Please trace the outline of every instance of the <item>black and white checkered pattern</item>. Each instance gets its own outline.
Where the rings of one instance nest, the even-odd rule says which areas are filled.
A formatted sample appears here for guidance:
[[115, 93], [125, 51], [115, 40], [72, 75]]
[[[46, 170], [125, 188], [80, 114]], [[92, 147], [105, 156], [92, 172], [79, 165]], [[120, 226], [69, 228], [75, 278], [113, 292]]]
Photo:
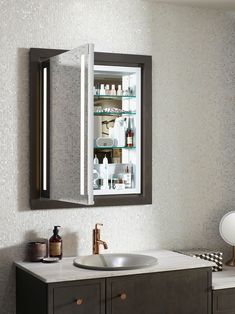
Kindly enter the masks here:
[[194, 249], [190, 250], [183, 250], [178, 252], [180, 253], [194, 257], [195, 257], [209, 261], [213, 262], [218, 266], [213, 266], [212, 269], [213, 272], [222, 271], [223, 267], [223, 253], [219, 251], [213, 251], [205, 249]]

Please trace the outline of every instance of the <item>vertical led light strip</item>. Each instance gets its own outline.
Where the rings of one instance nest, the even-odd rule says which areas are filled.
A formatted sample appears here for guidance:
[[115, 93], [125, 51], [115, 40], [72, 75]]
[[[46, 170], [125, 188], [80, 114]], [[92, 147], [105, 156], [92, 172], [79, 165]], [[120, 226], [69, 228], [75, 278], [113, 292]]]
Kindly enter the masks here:
[[80, 117], [80, 125], [81, 129], [80, 142], [80, 194], [83, 195], [85, 194], [85, 188], [84, 184], [85, 176], [85, 55], [81, 55], [81, 90], [80, 97], [81, 95], [80, 102], [81, 106]]
[[47, 68], [44, 67], [43, 70], [43, 166], [42, 164], [43, 170], [43, 179], [42, 177], [43, 183], [43, 190], [47, 190]]

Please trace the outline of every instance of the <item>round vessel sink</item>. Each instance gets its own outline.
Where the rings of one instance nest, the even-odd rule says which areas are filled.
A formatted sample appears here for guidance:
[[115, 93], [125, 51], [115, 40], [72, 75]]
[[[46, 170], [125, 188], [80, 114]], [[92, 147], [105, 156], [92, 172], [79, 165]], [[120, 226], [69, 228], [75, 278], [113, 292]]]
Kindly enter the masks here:
[[158, 260], [154, 257], [145, 255], [138, 254], [118, 253], [113, 254], [104, 254], [90, 255], [78, 257], [74, 259], [74, 265], [83, 268], [97, 270], [127, 270], [143, 268], [157, 264]]

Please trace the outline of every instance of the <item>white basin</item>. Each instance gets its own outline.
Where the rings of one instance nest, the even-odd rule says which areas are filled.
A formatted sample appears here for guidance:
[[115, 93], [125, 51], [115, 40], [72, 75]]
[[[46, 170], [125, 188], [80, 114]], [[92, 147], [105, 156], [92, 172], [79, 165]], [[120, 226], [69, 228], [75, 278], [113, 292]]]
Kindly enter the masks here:
[[157, 258], [151, 256], [139, 254], [117, 253], [112, 254], [104, 254], [90, 255], [78, 257], [74, 259], [74, 265], [78, 267], [83, 268], [97, 270], [127, 270], [143, 268], [155, 265], [158, 261]]

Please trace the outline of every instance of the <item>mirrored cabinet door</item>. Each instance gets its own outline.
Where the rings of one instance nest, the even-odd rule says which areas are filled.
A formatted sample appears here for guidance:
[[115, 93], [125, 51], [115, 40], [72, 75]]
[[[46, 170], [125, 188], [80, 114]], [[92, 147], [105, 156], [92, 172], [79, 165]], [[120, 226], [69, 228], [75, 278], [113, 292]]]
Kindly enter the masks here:
[[30, 53], [30, 85], [31, 101], [30, 105], [31, 137], [31, 193], [30, 200], [32, 209], [47, 208], [72, 208], [86, 205], [105, 206], [150, 204], [152, 200], [152, 128], [151, 124], [152, 114], [152, 105], [151, 56], [144, 56], [94, 52], [94, 47], [91, 43], [69, 51], [48, 49], [41, 49], [31, 48]]
[[86, 45], [58, 55], [48, 60], [48, 68], [43, 68], [49, 70], [50, 93], [50, 131], [50, 168], [49, 199], [89, 205], [93, 204], [93, 195], [92, 178], [93, 174], [91, 169], [92, 159], [93, 133], [93, 97], [92, 93], [93, 81], [93, 45]]

